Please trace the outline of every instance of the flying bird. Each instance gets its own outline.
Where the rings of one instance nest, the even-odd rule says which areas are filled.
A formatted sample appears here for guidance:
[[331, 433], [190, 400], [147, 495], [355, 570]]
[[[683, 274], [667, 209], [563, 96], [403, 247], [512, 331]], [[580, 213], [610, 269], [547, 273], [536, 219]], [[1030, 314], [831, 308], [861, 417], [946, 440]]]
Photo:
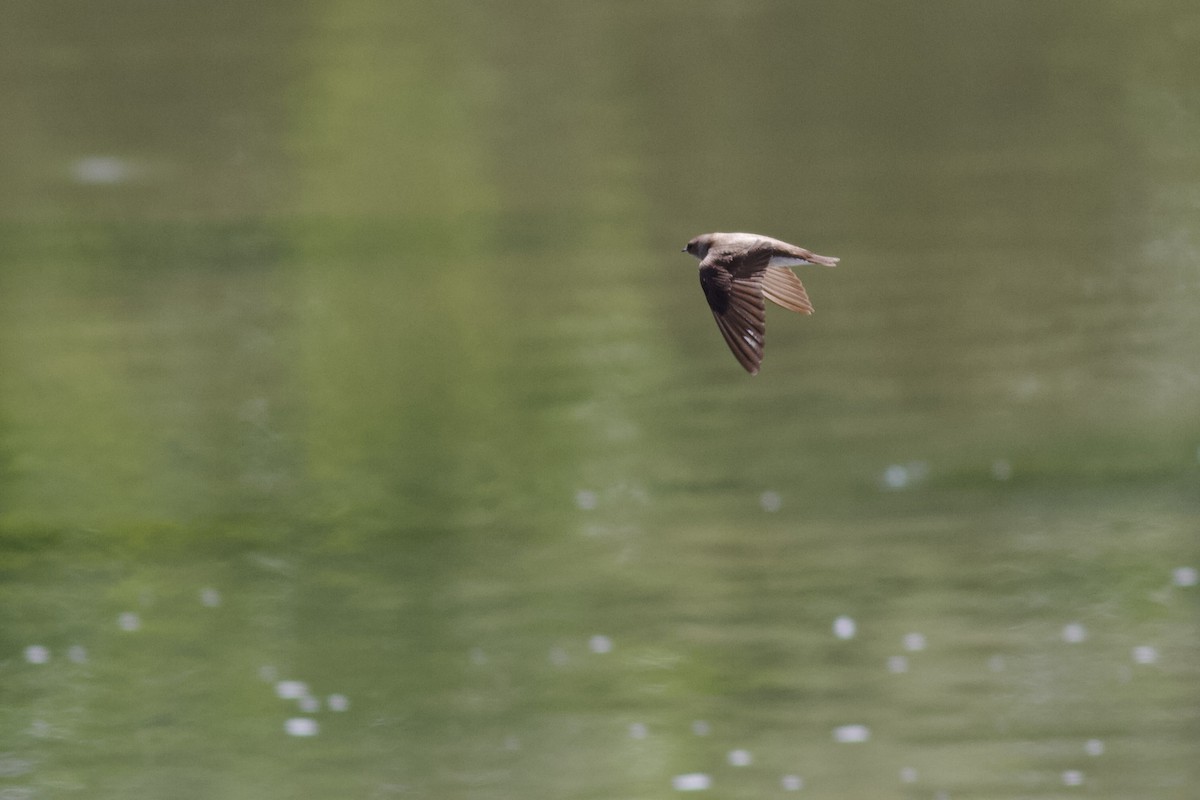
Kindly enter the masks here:
[[765, 299], [792, 311], [811, 315], [813, 308], [802, 282], [789, 267], [810, 264], [834, 267], [841, 259], [814, 254], [808, 250], [770, 237], [747, 233], [707, 233], [691, 239], [683, 250], [700, 260], [699, 273], [700, 283], [721, 333], [739, 363], [751, 374], [757, 374], [762, 361], [765, 331]]

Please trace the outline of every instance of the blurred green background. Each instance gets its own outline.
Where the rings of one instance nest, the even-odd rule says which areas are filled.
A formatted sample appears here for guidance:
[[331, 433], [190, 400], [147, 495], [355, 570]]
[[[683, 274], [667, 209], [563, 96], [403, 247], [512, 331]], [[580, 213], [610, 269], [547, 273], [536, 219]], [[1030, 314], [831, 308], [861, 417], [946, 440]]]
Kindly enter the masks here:
[[[932, 3], [658, 2], [5, 2], [0, 45], [0, 798], [658, 798], [690, 793], [727, 798], [1189, 798], [1200, 775], [1200, 16], [1193, 2]], [[772, 309], [763, 373], [747, 377], [721, 342], [682, 244], [710, 230], [755, 230], [843, 259], [838, 270], [800, 269], [818, 312], [809, 319]]]

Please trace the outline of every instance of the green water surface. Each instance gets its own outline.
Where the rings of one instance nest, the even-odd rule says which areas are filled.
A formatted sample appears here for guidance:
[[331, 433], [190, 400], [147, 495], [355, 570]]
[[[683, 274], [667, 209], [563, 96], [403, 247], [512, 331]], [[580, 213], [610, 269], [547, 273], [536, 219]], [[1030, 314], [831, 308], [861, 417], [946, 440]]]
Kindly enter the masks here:
[[[0, 798], [663, 798], [1195, 798], [1200, 775], [1200, 22], [1193, 3], [374, 2], [10, 3], [0, 37]], [[748, 377], [724, 347], [681, 245], [709, 230], [756, 230], [843, 259], [838, 269], [799, 268], [818, 312], [806, 318], [771, 309], [763, 373]]]

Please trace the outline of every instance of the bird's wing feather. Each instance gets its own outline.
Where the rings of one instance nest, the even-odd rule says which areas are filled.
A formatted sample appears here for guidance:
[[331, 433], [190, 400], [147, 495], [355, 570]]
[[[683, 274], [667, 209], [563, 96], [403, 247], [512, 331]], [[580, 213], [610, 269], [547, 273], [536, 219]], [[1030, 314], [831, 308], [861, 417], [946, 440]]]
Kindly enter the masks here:
[[738, 361], [749, 373], [756, 374], [761, 363], [765, 338], [765, 306], [762, 287], [763, 270], [737, 277], [721, 264], [708, 262], [700, 266], [700, 281], [722, 336]]
[[732, 274], [736, 278], [750, 277], [760, 273], [767, 268], [774, 253], [773, 247], [765, 240], [739, 250], [726, 250], [715, 252], [710, 252], [708, 258], [714, 262], [723, 264]]
[[769, 267], [763, 272], [762, 287], [763, 293], [767, 299], [782, 307], [795, 312], [809, 314], [813, 313], [813, 306], [802, 283], [792, 270], [786, 267]]

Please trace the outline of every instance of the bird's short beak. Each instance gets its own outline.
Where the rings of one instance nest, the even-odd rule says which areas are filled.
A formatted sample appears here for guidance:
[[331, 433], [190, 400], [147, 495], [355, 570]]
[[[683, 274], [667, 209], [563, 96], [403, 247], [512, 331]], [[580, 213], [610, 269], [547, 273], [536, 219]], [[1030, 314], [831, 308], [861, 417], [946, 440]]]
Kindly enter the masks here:
[[687, 248], [685, 247], [686, 248], [682, 248], [680, 252], [687, 252]]

